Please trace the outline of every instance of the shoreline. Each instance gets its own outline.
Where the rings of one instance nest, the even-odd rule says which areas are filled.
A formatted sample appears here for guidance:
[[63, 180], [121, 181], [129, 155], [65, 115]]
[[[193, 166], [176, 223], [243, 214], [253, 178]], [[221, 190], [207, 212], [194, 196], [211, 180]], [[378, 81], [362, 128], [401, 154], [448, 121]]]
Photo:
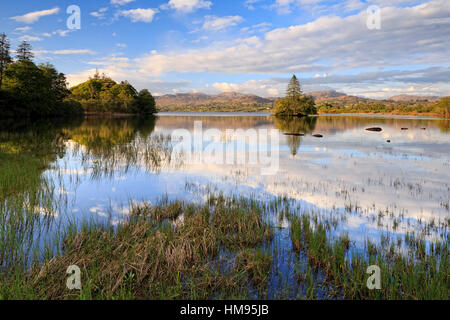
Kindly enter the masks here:
[[[200, 112], [188, 111], [184, 112], [180, 111], [164, 111], [154, 114], [157, 116], [193, 116], [202, 115], [211, 116], [215, 115], [226, 116], [274, 116], [271, 112], [257, 111], [253, 112], [231, 111], [206, 111]], [[440, 114], [436, 113], [319, 113], [316, 115], [312, 115], [312, 117], [317, 116], [379, 116], [408, 116], [416, 118], [426, 118], [440, 120], [450, 120], [450, 118], [443, 118]]]

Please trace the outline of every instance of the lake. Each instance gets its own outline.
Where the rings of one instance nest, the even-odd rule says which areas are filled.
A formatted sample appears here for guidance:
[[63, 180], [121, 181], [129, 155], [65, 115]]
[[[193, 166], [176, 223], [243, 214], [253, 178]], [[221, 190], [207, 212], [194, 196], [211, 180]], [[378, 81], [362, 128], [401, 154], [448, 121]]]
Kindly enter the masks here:
[[[448, 240], [450, 189], [450, 120], [399, 116], [322, 115], [308, 118], [278, 119], [266, 114], [204, 114], [162, 113], [155, 119], [115, 118], [94, 117], [69, 121], [45, 121], [31, 124], [7, 123], [0, 130], [0, 143], [2, 194], [7, 203], [13, 189], [36, 212], [51, 219], [58, 227], [70, 220], [100, 221], [116, 227], [126, 221], [132, 206], [138, 204], [154, 204], [179, 200], [189, 203], [203, 204], [213, 195], [242, 197], [267, 204], [282, 199], [285, 206], [297, 215], [314, 215], [334, 225], [331, 232], [336, 239], [346, 234], [355, 250], [363, 250], [368, 241], [382, 245], [387, 236], [393, 239], [414, 233], [428, 244]], [[266, 220], [276, 228], [270, 248], [277, 248], [277, 269], [272, 271], [267, 291], [267, 298], [296, 297], [307, 289], [293, 281], [295, 255], [290, 238], [290, 220], [284, 215], [268, 213]], [[21, 152], [36, 158], [36, 164], [28, 164], [28, 159], [17, 158]], [[181, 145], [181, 137], [189, 138], [190, 146]], [[382, 132], [366, 131], [371, 127], [380, 127]], [[47, 236], [41, 235], [32, 241], [42, 242]], [[241, 134], [248, 134], [248, 139], [238, 142]], [[55, 232], [56, 228], [50, 227], [48, 232]], [[319, 289], [317, 296], [325, 298]], [[286, 287], [282, 294], [280, 287]]]

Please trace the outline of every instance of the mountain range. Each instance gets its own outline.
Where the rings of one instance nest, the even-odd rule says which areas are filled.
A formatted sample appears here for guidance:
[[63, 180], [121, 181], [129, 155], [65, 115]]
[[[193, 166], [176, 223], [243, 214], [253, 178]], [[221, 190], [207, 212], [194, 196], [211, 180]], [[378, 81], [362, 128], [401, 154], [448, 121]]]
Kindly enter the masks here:
[[[256, 95], [233, 92], [227, 92], [218, 94], [188, 93], [169, 94], [155, 97], [157, 107], [164, 111], [179, 110], [180, 107], [193, 108], [198, 107], [211, 108], [226, 107], [232, 108], [234, 107], [242, 109], [253, 107], [254, 108], [267, 109], [272, 107], [273, 103], [277, 98], [273, 97], [264, 98]], [[354, 96], [332, 90], [321, 91], [304, 93], [313, 97], [318, 104], [332, 103], [335, 105], [340, 105], [364, 103], [371, 103], [369, 104], [384, 102], [406, 103], [407, 102], [435, 102], [441, 97], [432, 96], [396, 95], [384, 100], [378, 100]]]

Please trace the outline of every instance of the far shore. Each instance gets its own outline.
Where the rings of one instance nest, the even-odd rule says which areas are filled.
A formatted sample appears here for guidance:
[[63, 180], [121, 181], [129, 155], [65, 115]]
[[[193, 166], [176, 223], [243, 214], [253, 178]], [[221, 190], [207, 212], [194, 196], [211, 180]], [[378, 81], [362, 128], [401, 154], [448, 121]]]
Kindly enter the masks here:
[[[449, 118], [444, 118], [438, 113], [370, 113], [320, 113], [312, 116], [408, 116], [420, 118], [421, 117], [432, 118], [446, 120], [450, 120]], [[232, 115], [263, 115], [272, 116], [273, 114], [269, 111], [256, 111], [252, 112], [248, 111], [198, 111], [200, 112], [192, 111], [162, 111], [155, 114], [154, 116], [163, 115], [192, 115], [207, 114], [211, 115], [215, 114]], [[92, 112], [87, 112], [83, 115], [90, 118], [95, 117], [108, 117], [121, 118], [136, 117], [136, 114], [118, 113], [110, 112], [106, 113]]]
[[[323, 113], [319, 112], [316, 116], [403, 116], [422, 117], [444, 119], [450, 119], [448, 118], [443, 118], [441, 114], [437, 113], [415, 113], [417, 112], [409, 113], [399, 113], [395, 112], [387, 113]], [[271, 111], [256, 111], [252, 112], [248, 111], [191, 111], [162, 111], [156, 114], [158, 115], [165, 114], [210, 114], [218, 113], [225, 114], [263, 114], [272, 115]]]

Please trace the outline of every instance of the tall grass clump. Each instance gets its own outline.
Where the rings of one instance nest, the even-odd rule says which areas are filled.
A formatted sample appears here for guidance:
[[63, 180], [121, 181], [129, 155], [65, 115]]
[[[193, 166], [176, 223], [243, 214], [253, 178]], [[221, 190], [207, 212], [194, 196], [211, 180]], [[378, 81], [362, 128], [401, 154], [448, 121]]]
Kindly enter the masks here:
[[[297, 250], [302, 250], [306, 252], [309, 264], [316, 270], [325, 273], [324, 284], [333, 287], [332, 294], [348, 299], [448, 299], [449, 277], [448, 252], [448, 241], [432, 246], [432, 250], [418, 250], [406, 253], [394, 250], [392, 246], [377, 246], [367, 241], [363, 251], [351, 250], [348, 236], [342, 236], [335, 240], [327, 227], [319, 221], [313, 225], [310, 221], [311, 217], [305, 215], [301, 217], [295, 216], [291, 218], [291, 235], [293, 247]], [[366, 284], [368, 277], [367, 270], [370, 265], [377, 265], [381, 270], [381, 290], [369, 290]]]
[[[116, 227], [98, 223], [85, 223], [80, 229], [75, 225], [68, 228], [62, 246], [63, 250], [61, 254], [49, 259], [42, 265], [36, 265], [22, 278], [23, 286], [27, 288], [36, 296], [43, 299], [178, 299], [249, 298], [248, 279], [262, 285], [267, 282], [272, 257], [261, 251], [244, 251], [263, 242], [270, 233], [270, 226], [264, 222], [255, 205], [235, 200], [220, 200], [216, 203], [196, 206], [176, 202], [152, 206], [148, 204], [134, 205], [128, 219]], [[79, 265], [83, 275], [83, 289], [75, 293], [66, 289], [67, 269], [70, 265]], [[228, 259], [225, 251], [235, 238], [238, 259]], [[254, 211], [236, 210], [246, 206], [254, 206]], [[226, 219], [222, 216], [232, 216], [239, 213], [235, 218]], [[174, 219], [181, 216], [178, 223], [174, 224]], [[252, 227], [257, 236], [251, 234]]]

